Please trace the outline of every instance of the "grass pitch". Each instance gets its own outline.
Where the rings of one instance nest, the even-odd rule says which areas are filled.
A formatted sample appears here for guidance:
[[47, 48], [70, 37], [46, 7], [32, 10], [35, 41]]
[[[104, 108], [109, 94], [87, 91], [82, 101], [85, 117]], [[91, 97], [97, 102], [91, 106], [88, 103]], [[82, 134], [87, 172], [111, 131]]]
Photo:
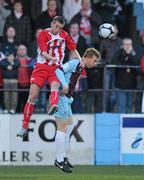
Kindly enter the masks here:
[[4, 166], [0, 166], [0, 180], [143, 180], [144, 178], [144, 166], [75, 166], [73, 170], [73, 173], [69, 174], [64, 173], [59, 170], [58, 168], [51, 166]]

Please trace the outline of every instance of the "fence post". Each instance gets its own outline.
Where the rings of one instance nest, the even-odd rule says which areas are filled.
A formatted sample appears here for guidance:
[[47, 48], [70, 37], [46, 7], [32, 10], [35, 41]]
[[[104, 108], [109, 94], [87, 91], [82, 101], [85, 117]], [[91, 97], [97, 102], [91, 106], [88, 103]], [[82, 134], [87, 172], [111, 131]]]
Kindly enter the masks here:
[[103, 112], [106, 112], [106, 91], [107, 93], [106, 86], [106, 79], [107, 69], [107, 65], [104, 66], [103, 79], [103, 108], [102, 106]]

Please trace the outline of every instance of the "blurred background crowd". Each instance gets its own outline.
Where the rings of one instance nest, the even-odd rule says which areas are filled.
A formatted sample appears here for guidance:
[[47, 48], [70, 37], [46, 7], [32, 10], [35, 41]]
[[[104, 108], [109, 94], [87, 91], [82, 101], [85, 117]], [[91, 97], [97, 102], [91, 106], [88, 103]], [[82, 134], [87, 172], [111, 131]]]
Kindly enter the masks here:
[[[0, 0], [0, 113], [22, 113], [25, 102], [27, 101], [30, 76], [36, 62], [37, 52], [37, 44], [36, 39], [41, 30], [50, 27], [50, 23], [54, 16], [61, 15], [65, 18], [66, 22], [65, 30], [69, 33], [76, 44], [80, 55], [82, 55], [87, 47], [96, 47], [101, 53], [101, 60], [97, 67], [90, 70], [84, 70], [77, 84], [74, 95], [75, 99], [72, 106], [74, 113], [112, 112], [125, 113], [141, 113], [143, 108], [142, 103], [143, 99], [144, 79], [144, 5], [140, 2], [129, 0]], [[35, 113], [46, 113], [47, 109], [47, 103], [49, 96], [47, 81], [36, 102]], [[109, 39], [101, 39], [98, 34], [98, 29], [101, 24], [107, 22], [113, 24], [115, 28], [115, 34]], [[71, 58], [67, 49], [64, 61], [65, 62]]]

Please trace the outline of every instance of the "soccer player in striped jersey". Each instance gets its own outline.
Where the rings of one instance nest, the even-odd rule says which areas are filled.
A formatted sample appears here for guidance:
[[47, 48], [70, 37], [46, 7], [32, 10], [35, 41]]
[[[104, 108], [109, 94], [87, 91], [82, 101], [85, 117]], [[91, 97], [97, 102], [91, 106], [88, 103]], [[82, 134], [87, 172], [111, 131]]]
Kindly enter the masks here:
[[[57, 130], [55, 139], [56, 147], [56, 159], [54, 163], [58, 168], [65, 172], [70, 173], [72, 172], [72, 167], [73, 167], [69, 161], [68, 160], [66, 153], [66, 147], [68, 146], [70, 135], [72, 131], [74, 126], [73, 124], [71, 107], [73, 92], [78, 79], [79, 78], [82, 71], [82, 66], [81, 68], [79, 59], [73, 59], [66, 63], [56, 70], [56, 74], [58, 78], [61, 83], [62, 88], [61, 95], [59, 95], [58, 111], [54, 114], [57, 126]], [[84, 67], [89, 68], [95, 67], [98, 62], [100, 59], [100, 54], [97, 50], [93, 48], [88, 48], [85, 52], [82, 58], [82, 59], [84, 63]], [[68, 93], [65, 93], [65, 89], [69, 88]]]
[[68, 34], [68, 33], [63, 30], [65, 23], [64, 19], [60, 16], [55, 16], [57, 17], [54, 17], [51, 23], [51, 27], [42, 31], [39, 35], [37, 39], [38, 47], [38, 53], [37, 62], [34, 69], [30, 80], [31, 84], [30, 89], [28, 100], [24, 108], [24, 116], [23, 120], [22, 129], [18, 132], [17, 136], [24, 137], [27, 133], [28, 125], [31, 117], [34, 110], [35, 99], [38, 97], [40, 90], [44, 85], [47, 80], [49, 84], [51, 89], [51, 94], [49, 99], [51, 107], [48, 113], [50, 115], [57, 111], [58, 107], [57, 107], [59, 99], [58, 92], [58, 88], [59, 90], [60, 83], [56, 75], [55, 76], [55, 71], [62, 63], [65, 53], [64, 53], [66, 46], [75, 57], [76, 58], [80, 59], [81, 63], [82, 66], [84, 64], [83, 63], [79, 54], [77, 50], [76, 51], [76, 46], [72, 39]]

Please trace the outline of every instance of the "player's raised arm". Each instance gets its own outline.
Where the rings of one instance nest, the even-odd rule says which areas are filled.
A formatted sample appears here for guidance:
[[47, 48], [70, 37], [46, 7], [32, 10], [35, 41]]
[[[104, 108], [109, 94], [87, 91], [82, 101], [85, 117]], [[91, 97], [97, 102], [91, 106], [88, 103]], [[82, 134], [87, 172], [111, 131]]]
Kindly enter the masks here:
[[80, 63], [83, 68], [84, 66], [84, 62], [83, 62], [81, 57], [78, 51], [76, 49], [72, 51], [71, 50], [72, 57], [80, 60]]

